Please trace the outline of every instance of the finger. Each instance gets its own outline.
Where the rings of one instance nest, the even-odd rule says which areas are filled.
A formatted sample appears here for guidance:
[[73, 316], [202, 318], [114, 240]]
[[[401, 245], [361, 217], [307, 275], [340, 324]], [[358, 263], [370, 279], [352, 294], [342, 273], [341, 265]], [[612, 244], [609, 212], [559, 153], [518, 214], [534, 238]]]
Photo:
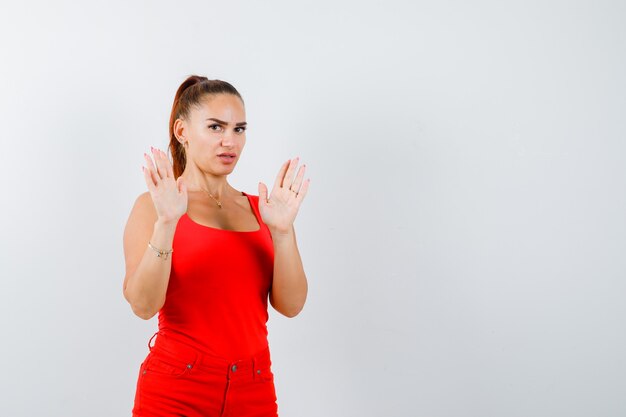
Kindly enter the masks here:
[[146, 159], [147, 163], [147, 169], [154, 184], [157, 185], [159, 184], [160, 178], [157, 172], [152, 160], [148, 154], [144, 153], [144, 158]]
[[165, 167], [163, 152], [160, 150], [154, 147], [155, 162], [157, 166], [158, 175], [163, 179], [167, 178], [167, 171]]
[[310, 182], [310, 178], [303, 182], [303, 183], [296, 197], [300, 202], [303, 200], [307, 193], [309, 186]]
[[300, 157], [297, 157], [291, 160], [283, 181], [283, 186], [287, 188], [288, 189], [290, 189], [292, 184], [295, 171], [299, 158]]
[[290, 159], [282, 165], [277, 175], [272, 192], [273, 192], [278, 188], [282, 187], [283, 181], [289, 162], [290, 164]]
[[145, 181], [148, 188], [151, 193], [157, 190], [156, 189], [154, 182], [150, 173], [149, 169], [145, 167], [142, 164], [142, 169]]
[[296, 192], [297, 194], [299, 191], [306, 168], [306, 164], [303, 164], [298, 171], [298, 172], [295, 179], [290, 188], [291, 190]]
[[259, 197], [259, 202], [262, 204], [267, 204], [267, 187], [264, 183], [260, 182], [259, 183], [258, 187]]
[[165, 152], [164, 154], [166, 163], [165, 164], [168, 176], [169, 177], [174, 178], [173, 167], [172, 169], [172, 164], [169, 159], [169, 158]]
[[184, 195], [185, 197], [187, 194], [187, 188], [185, 183], [181, 176], [180, 175], [176, 181], [176, 182], [179, 193]]
[[163, 174], [161, 178], [165, 179], [166, 178], [170, 176], [170, 174], [168, 170], [167, 169], [167, 165], [169, 161], [169, 159], [167, 159], [167, 155], [162, 150], [158, 149], [157, 150], [157, 154], [159, 155], [159, 159], [157, 159], [159, 170], [159, 174]]
[[165, 151], [159, 150], [159, 153], [161, 157], [162, 169], [166, 177], [173, 177], [173, 174], [171, 169], [171, 165], [168, 157]]

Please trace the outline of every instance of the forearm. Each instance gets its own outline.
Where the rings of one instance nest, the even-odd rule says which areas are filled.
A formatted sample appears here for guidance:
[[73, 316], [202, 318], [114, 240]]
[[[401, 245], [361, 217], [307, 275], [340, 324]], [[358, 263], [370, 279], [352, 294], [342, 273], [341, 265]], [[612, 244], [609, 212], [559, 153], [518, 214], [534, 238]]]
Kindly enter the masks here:
[[[146, 250], [135, 272], [128, 279], [124, 292], [126, 298], [137, 316], [147, 320], [154, 316], [164, 304], [171, 268], [172, 253], [166, 256], [158, 257], [156, 252], [146, 244]], [[150, 242], [153, 246], [161, 250], [171, 250], [173, 238], [177, 222], [163, 222], [156, 220]]]
[[278, 311], [288, 317], [293, 317], [301, 311], [306, 301], [308, 286], [300, 255], [298, 249], [294, 230], [292, 226], [290, 233], [281, 233], [273, 232], [272, 236], [274, 244], [274, 258], [273, 281], [270, 296], [270, 300], [273, 307]]

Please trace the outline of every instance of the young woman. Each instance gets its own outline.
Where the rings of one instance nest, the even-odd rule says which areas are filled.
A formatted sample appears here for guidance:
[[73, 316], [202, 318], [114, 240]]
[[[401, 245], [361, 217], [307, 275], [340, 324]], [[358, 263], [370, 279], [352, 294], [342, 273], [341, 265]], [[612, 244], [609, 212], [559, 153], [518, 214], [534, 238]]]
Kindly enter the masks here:
[[298, 157], [287, 161], [281, 166], [270, 194], [265, 184], [260, 182], [257, 196], [234, 189], [227, 181], [242, 153], [246, 139], [245, 104], [236, 89], [229, 83], [191, 75], [177, 90], [170, 119], [170, 149], [173, 165], [163, 151], [153, 148], [151, 157], [144, 153], [147, 167], [142, 167], [148, 190], [136, 199], [124, 231], [124, 247], [126, 266], [123, 293], [136, 315], [146, 320], [158, 313], [158, 330], [148, 342], [149, 351], [139, 370], [132, 416], [241, 417], [276, 417], [278, 410], [267, 333], [267, 300], [279, 312], [288, 317], [295, 317], [304, 306], [308, 287], [297, 245], [293, 223], [311, 181], [304, 180], [305, 164], [298, 169]]

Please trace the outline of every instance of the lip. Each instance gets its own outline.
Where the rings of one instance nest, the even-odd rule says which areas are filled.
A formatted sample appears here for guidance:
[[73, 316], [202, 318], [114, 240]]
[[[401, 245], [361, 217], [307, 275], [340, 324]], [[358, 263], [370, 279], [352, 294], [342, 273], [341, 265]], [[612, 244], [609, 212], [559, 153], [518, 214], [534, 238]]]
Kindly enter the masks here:
[[233, 164], [236, 158], [236, 155], [231, 153], [225, 153], [218, 155], [218, 157], [223, 164]]
[[234, 153], [220, 153], [222, 154], [218, 154], [218, 156], [227, 156], [236, 157], [236, 154]]

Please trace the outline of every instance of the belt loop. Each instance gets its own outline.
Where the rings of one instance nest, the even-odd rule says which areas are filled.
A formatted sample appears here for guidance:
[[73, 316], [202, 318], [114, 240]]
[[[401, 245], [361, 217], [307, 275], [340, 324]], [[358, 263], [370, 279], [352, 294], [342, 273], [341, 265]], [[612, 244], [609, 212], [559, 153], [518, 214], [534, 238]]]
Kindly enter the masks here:
[[158, 332], [159, 331], [155, 332], [153, 336], [150, 339], [148, 343], [148, 346], [150, 351], [152, 350], [152, 346], [150, 344], [154, 338], [158, 333]]

